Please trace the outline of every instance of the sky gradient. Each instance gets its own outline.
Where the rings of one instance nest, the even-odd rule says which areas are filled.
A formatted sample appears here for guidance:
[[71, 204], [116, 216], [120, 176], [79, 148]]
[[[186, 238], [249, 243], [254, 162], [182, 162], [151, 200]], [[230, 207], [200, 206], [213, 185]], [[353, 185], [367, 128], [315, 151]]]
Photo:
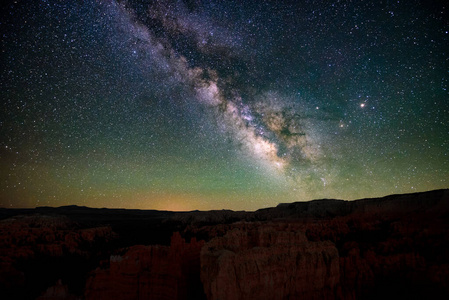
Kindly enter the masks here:
[[280, 203], [325, 198], [352, 199], [422, 191], [449, 187], [449, 26], [448, 5], [440, 1], [201, 1], [11, 1], [1, 9], [2, 46], [0, 142], [0, 207], [23, 207], [77, 205], [96, 207], [174, 210], [217, 209], [254, 210]]

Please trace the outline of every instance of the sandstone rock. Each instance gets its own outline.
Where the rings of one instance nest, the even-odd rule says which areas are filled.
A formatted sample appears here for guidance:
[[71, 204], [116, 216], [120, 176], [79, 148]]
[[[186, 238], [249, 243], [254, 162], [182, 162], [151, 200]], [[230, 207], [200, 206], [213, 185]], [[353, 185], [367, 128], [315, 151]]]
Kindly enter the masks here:
[[36, 299], [37, 300], [75, 300], [79, 299], [70, 293], [67, 285], [62, 284], [62, 280], [57, 280], [59, 281], [55, 285], [48, 288], [45, 293]]
[[[182, 213], [96, 209], [74, 207], [19, 210], [30, 215], [19, 215], [8, 209], [0, 209], [0, 214], [9, 218], [0, 221], [0, 299], [34, 299], [40, 295], [44, 297], [73, 297], [68, 292], [91, 299], [205, 299], [206, 295], [211, 299], [361, 299], [449, 299], [449, 189], [430, 192], [353, 201], [325, 200], [284, 204], [254, 212], [215, 211]], [[178, 233], [169, 238], [173, 231], [178, 231], [191, 240], [188, 244]], [[59, 277], [67, 286], [61, 284], [50, 287]], [[61, 211], [72, 218], [57, 216]], [[112, 228], [121, 234], [120, 239], [112, 232]], [[46, 211], [53, 215], [41, 215]], [[153, 246], [137, 246], [149, 243]]]
[[340, 276], [338, 251], [332, 242], [309, 242], [303, 232], [275, 231], [272, 226], [262, 226], [249, 231], [245, 230], [235, 229], [229, 232], [223, 237], [216, 238], [206, 244], [201, 252], [201, 279], [208, 299], [334, 299], [338, 292]]
[[[104, 226], [93, 228], [82, 229], [65, 217], [57, 216], [31, 215], [29, 216], [17, 216], [0, 221], [0, 291], [0, 298], [9, 299], [35, 298], [60, 276], [65, 275], [66, 278], [73, 278], [72, 283], [78, 284], [84, 280], [84, 274], [78, 277], [69, 273], [80, 272], [87, 267], [87, 261], [99, 253], [98, 245], [103, 245], [117, 238], [109, 226]], [[58, 295], [50, 295], [51, 291], [61, 290], [63, 286], [55, 286], [53, 290], [48, 290], [44, 299], [63, 299], [54, 297]], [[60, 266], [61, 261], [67, 263], [70, 267]], [[76, 261], [81, 263], [78, 268]]]
[[86, 286], [85, 299], [192, 299], [200, 297], [202, 292], [199, 280], [199, 269], [200, 265], [199, 258], [200, 250], [204, 243], [193, 238], [188, 244], [181, 237], [179, 233], [172, 235], [171, 246], [143, 246], [139, 245], [130, 247], [123, 255], [111, 255], [109, 268], [92, 271]]

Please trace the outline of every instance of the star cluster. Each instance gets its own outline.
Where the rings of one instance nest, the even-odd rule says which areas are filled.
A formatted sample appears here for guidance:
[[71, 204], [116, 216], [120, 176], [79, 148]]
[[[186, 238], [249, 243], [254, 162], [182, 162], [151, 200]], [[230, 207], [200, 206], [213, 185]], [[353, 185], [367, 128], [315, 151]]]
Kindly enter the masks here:
[[57, 206], [71, 204], [93, 206], [179, 210], [228, 208], [251, 210], [284, 202], [308, 200], [325, 197], [351, 199], [448, 187], [449, 169], [449, 39], [448, 6], [442, 1], [298, 1], [272, 2], [163, 0], [159, 1], [10, 1], [2, 10], [1, 134], [0, 147], [0, 207]]

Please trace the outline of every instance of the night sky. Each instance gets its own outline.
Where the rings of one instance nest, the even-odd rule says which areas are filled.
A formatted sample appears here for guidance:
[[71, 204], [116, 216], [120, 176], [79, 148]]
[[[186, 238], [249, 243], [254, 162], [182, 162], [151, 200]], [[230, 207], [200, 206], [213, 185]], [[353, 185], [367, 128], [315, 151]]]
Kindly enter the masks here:
[[55, 1], [11, 1], [1, 7], [0, 207], [22, 207], [80, 205], [95, 207], [173, 210], [217, 209], [254, 210], [280, 203], [325, 198], [352, 199], [422, 191], [449, 187], [449, 21], [447, 1], [319, 1]]

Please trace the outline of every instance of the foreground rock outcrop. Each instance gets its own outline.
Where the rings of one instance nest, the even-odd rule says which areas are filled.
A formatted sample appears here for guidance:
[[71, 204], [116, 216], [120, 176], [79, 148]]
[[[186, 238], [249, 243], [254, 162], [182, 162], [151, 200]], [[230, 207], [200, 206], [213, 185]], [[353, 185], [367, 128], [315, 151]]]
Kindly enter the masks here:
[[71, 287], [79, 292], [84, 286], [83, 274], [90, 268], [90, 264], [95, 261], [97, 257], [101, 256], [117, 237], [108, 225], [91, 228], [84, 228], [73, 222], [65, 216], [34, 215], [21, 215], [0, 221], [0, 291], [3, 299], [33, 299], [60, 279], [71, 283]]
[[201, 284], [199, 280], [199, 254], [204, 242], [193, 239], [188, 243], [176, 232], [172, 237], [171, 246], [132, 246], [123, 254], [110, 256], [108, 268], [98, 268], [92, 272], [86, 286], [85, 299], [99, 300], [120, 299], [196, 299], [202, 296]]
[[213, 239], [201, 250], [201, 277], [208, 300], [209, 299], [335, 299], [338, 289], [340, 274], [338, 250], [333, 243], [327, 241], [321, 242], [310, 242], [302, 232], [288, 231], [277, 231], [273, 225], [262, 225], [247, 230], [235, 229], [228, 232], [225, 236]]
[[[370, 199], [351, 202], [339, 201], [316, 201], [277, 206], [273, 211], [265, 210], [260, 212], [267, 221], [233, 223], [191, 228], [197, 234], [212, 240], [202, 248], [201, 260], [203, 285], [208, 299], [394, 299], [402, 298], [417, 299], [446, 299], [449, 295], [449, 195], [447, 191], [437, 191], [432, 193], [392, 196], [376, 200]], [[309, 257], [301, 265], [297, 257]]]
[[350, 201], [336, 200], [321, 200], [284, 204], [254, 212], [240, 212], [224, 211], [175, 213], [171, 212], [113, 210], [72, 207], [19, 210], [0, 210], [0, 299], [262, 299], [449, 299], [449, 189], [429, 192]]

